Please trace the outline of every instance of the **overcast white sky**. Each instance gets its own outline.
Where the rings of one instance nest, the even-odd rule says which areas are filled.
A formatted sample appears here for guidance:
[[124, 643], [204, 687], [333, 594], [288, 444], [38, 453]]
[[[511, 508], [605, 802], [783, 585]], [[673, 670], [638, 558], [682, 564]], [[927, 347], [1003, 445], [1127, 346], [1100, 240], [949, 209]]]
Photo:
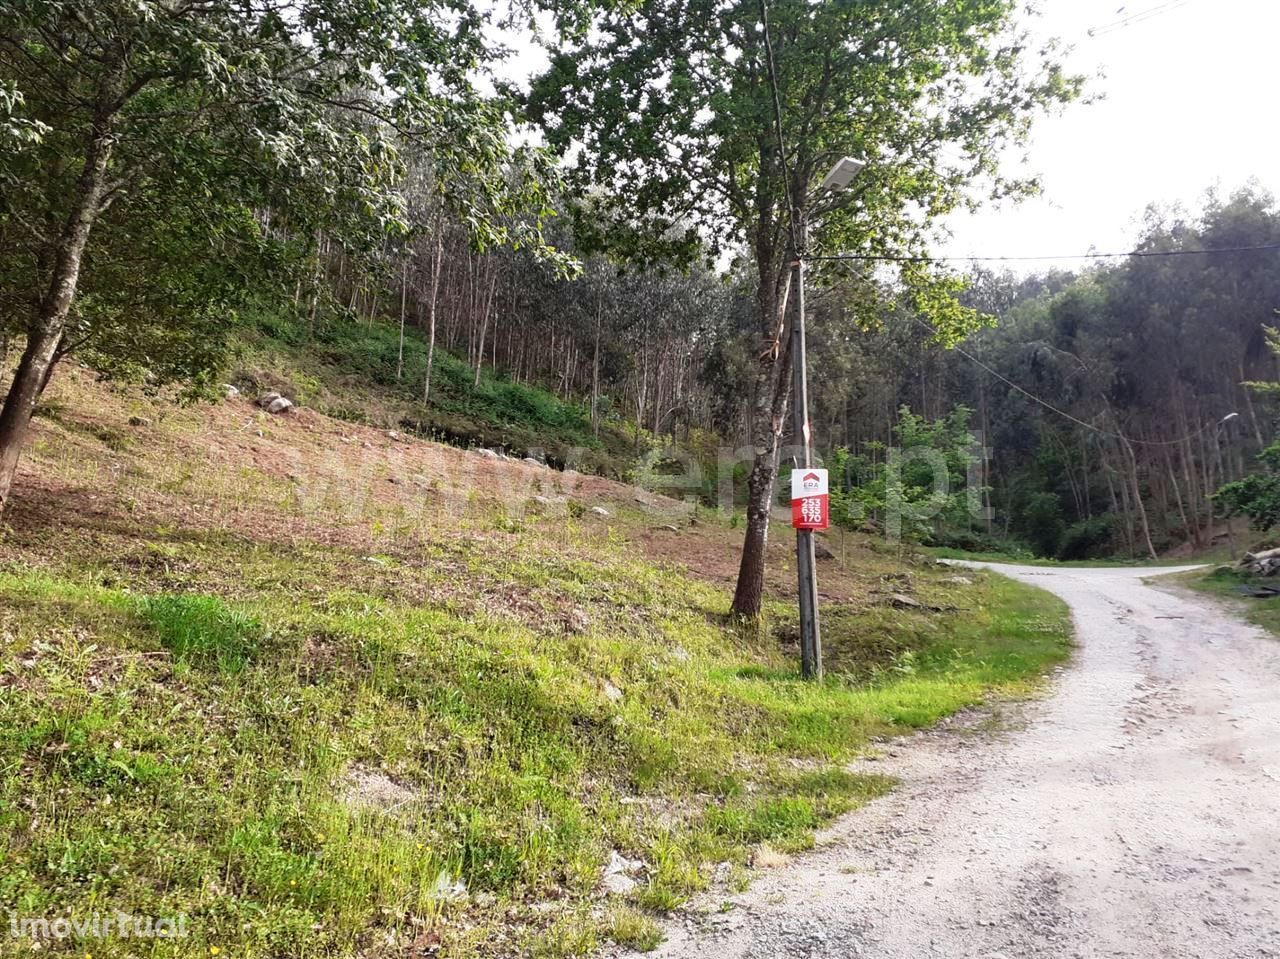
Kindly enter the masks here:
[[[950, 256], [1042, 256], [1131, 249], [1137, 237], [1139, 218], [1148, 203], [1180, 203], [1194, 210], [1208, 186], [1230, 191], [1253, 179], [1280, 195], [1280, 124], [1274, 104], [1280, 91], [1280, 0], [1038, 0], [1040, 15], [1030, 22], [1038, 35], [1057, 37], [1072, 47], [1065, 60], [1070, 70], [1090, 77], [1090, 93], [1104, 97], [1099, 102], [1071, 104], [1061, 115], [1039, 119], [1026, 152], [1016, 151], [1007, 158], [1012, 166], [1041, 175], [1042, 196], [954, 217], [946, 225], [952, 235], [936, 252]], [[509, 66], [511, 76], [526, 76], [546, 61], [523, 39], [511, 38], [517, 54]], [[1080, 267], [1081, 260], [1005, 264], [1019, 273], [1056, 266]]]
[[[1042, 176], [1044, 195], [1013, 206], [958, 216], [948, 224], [954, 237], [938, 251], [951, 255], [1039, 255], [1131, 249], [1138, 232], [1138, 218], [1148, 202], [1181, 202], [1194, 210], [1204, 190], [1213, 184], [1228, 192], [1252, 178], [1280, 194], [1280, 128], [1274, 103], [1280, 87], [1280, 1], [1270, 0], [1043, 0], [1036, 30], [1074, 44], [1068, 62], [1076, 73], [1105, 74], [1090, 85], [1106, 98], [1099, 103], [1071, 105], [1061, 116], [1043, 119], [1032, 132], [1028, 167]], [[1122, 26], [1106, 26], [1148, 10], [1149, 18]], [[1010, 265], [1020, 270], [1052, 264]]]

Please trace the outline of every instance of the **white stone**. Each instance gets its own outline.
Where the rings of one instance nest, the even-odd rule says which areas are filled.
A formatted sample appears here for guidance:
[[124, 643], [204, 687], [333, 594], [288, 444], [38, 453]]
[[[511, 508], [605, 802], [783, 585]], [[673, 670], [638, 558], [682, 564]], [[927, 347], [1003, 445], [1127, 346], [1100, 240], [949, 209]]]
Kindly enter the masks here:
[[642, 861], [628, 859], [615, 850], [613, 850], [603, 872], [600, 884], [601, 891], [607, 894], [625, 895], [633, 891], [638, 884], [634, 877], [645, 873], [646, 867]]

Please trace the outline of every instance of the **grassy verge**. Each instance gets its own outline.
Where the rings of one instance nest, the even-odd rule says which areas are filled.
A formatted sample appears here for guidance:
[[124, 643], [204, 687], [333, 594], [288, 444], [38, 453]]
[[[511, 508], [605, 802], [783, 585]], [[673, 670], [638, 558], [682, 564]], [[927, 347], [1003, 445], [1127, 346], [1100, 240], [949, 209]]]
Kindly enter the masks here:
[[[641, 506], [633, 487], [480, 457], [306, 411], [275, 419], [238, 400], [193, 409], [103, 388], [73, 369], [53, 384], [57, 406], [41, 419], [0, 535], [0, 912], [22, 917], [186, 916], [186, 939], [46, 942], [39, 955], [206, 957], [582, 956], [604, 940], [651, 947], [657, 916], [714, 882], [737, 886], [774, 850], [804, 849], [822, 824], [891, 787], [882, 777], [849, 774], [846, 763], [878, 738], [921, 727], [990, 695], [1021, 695], [1068, 652], [1068, 615], [1056, 599], [998, 577], [909, 563], [852, 535], [822, 567], [828, 682], [816, 687], [797, 678], [792, 563], [784, 535], [770, 545], [768, 630], [739, 631], [726, 616], [741, 532], [667, 502]], [[599, 884], [608, 864], [627, 863], [624, 891], [606, 899]], [[37, 954], [29, 941], [13, 940], [4, 955]]]
[[[450, 955], [581, 955], [605, 937], [653, 945], [648, 911], [670, 909], [707, 884], [715, 868], [743, 881], [754, 845], [803, 849], [821, 824], [890, 788], [885, 779], [848, 773], [841, 765], [875, 738], [919, 727], [994, 693], [1022, 693], [1068, 651], [1067, 615], [1057, 600], [1001, 578], [977, 574], [969, 585], [936, 580], [928, 596], [944, 613], [875, 607], [832, 611], [826, 633], [833, 676], [821, 687], [799, 681], [789, 649], [726, 626], [727, 595], [676, 571], [622, 558], [586, 563], [573, 558], [584, 532], [570, 519], [549, 549], [544, 533], [511, 534], [496, 555], [426, 548], [416, 555], [372, 556], [330, 548], [255, 544], [227, 535], [154, 530], [127, 549], [32, 568], [0, 567], [0, 908], [24, 916], [87, 915], [98, 909], [187, 918], [188, 937], [155, 947], [165, 956], [394, 955], [437, 947]], [[602, 868], [613, 850], [645, 864], [634, 891], [600, 918], [590, 911]], [[138, 956], [136, 943], [114, 939], [93, 944], [94, 957]], [[41, 953], [80, 955], [86, 946], [66, 940]], [[459, 579], [467, 590], [441, 599], [440, 581]]]
[[1252, 586], [1277, 586], [1276, 581], [1269, 579], [1261, 579], [1248, 576], [1228, 567], [1218, 567], [1210, 572], [1190, 572], [1181, 580], [1188, 586], [1226, 601], [1246, 620], [1280, 637], [1280, 597], [1255, 598], [1242, 593], [1240, 588]]

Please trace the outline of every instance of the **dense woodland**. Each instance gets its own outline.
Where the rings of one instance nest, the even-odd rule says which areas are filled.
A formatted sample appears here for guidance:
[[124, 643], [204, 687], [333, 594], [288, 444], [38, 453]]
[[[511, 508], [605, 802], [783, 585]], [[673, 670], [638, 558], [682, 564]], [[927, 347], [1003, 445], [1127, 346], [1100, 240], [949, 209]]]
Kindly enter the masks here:
[[[850, 450], [847, 483], [866, 479], [856, 466], [898, 443], [902, 409], [933, 421], [967, 407], [969, 427], [987, 449], [983, 514], [933, 530], [938, 541], [1022, 548], [1071, 558], [1207, 547], [1226, 527], [1214, 523], [1213, 492], [1247, 473], [1274, 433], [1273, 411], [1266, 397], [1245, 384], [1275, 378], [1278, 365], [1264, 335], [1280, 302], [1279, 249], [1239, 250], [1280, 243], [1280, 212], [1271, 196], [1248, 187], [1228, 196], [1207, 195], [1203, 208], [1195, 212], [1150, 210], [1136, 251], [1163, 255], [1085, 262], [1079, 271], [1021, 275], [970, 265], [961, 299], [991, 324], [952, 347], [939, 342], [928, 317], [895, 298], [892, 279], [865, 275], [822, 276], [811, 309], [812, 416], [818, 448]], [[526, 253], [473, 254], [460, 232], [446, 228], [402, 249], [386, 252], [375, 277], [355, 271], [340, 252], [324, 256], [322, 300], [353, 323], [405, 324], [409, 336], [430, 334], [434, 290], [437, 344], [470, 364], [579, 402], [601, 421], [643, 429], [646, 447], [687, 442], [696, 431], [740, 447], [751, 437], [750, 358], [742, 348], [752, 311], [749, 278], [704, 267], [681, 272], [628, 270], [601, 257], [586, 256], [579, 276], [561, 277]]]
[[[670, 443], [754, 449], [741, 493], [748, 529], [736, 610], [757, 611], [768, 510], [789, 433], [791, 249], [874, 258], [811, 262], [808, 306], [815, 445], [848, 466], [846, 484], [866, 482], [901, 438], [904, 410], [926, 423], [964, 414], [992, 452], [970, 484], [987, 515], [940, 519], [926, 535], [936, 540], [1016, 544], [1050, 555], [1142, 554], [1215, 539], [1213, 491], [1248, 472], [1273, 431], [1268, 411], [1244, 384], [1273, 374], [1264, 331], [1279, 304], [1275, 250], [1199, 253], [1276, 243], [1280, 227], [1273, 199], [1256, 190], [1209, 198], [1199, 212], [1151, 211], [1136, 249], [1150, 256], [1083, 262], [1075, 274], [1015, 275], [928, 260], [937, 218], [959, 207], [1036, 188], [1000, 173], [1000, 149], [1025, 138], [1032, 118], [1077, 98], [1083, 82], [1062, 70], [1054, 44], [1030, 51], [1014, 4], [871, 3], [849, 6], [782, 4], [547, 4], [549, 68], [526, 83], [511, 83], [480, 8], [390, 1], [367, 9], [329, 2], [8, 4], [0, 27], [0, 374], [6, 396], [0, 419], [0, 509], [6, 501], [29, 421], [58, 362], [72, 355], [108, 377], [208, 398], [261, 318], [289, 322], [304, 342], [345, 326], [392, 330], [398, 341], [393, 371], [378, 372], [429, 412], [437, 401], [439, 362], [465, 363], [477, 388], [485, 378], [541, 389], [582, 410], [592, 432], [629, 436], [634, 457]], [[867, 167], [840, 196], [816, 186], [835, 158], [865, 157]], [[531, 28], [538, 11], [519, 7], [503, 26]], [[406, 364], [406, 346], [427, 351], [421, 369]]]
[[974, 269], [965, 298], [996, 321], [951, 351], [930, 344], [927, 325], [917, 317], [892, 317], [878, 332], [845, 337], [833, 323], [814, 352], [821, 404], [814, 418], [831, 445], [861, 446], [892, 442], [897, 409], [903, 406], [934, 419], [962, 404], [972, 410], [971, 424], [991, 453], [986, 481], [992, 515], [974, 527], [1050, 556], [1143, 555], [1188, 543], [1199, 550], [1226, 536], [1225, 524], [1214, 525], [1214, 491], [1257, 468], [1256, 455], [1273, 441], [1276, 422], [1270, 392], [1247, 385], [1276, 379], [1277, 365], [1266, 334], [1276, 324], [1280, 293], [1280, 216], [1274, 198], [1252, 187], [1227, 195], [1209, 194], [1198, 212], [1149, 210], [1135, 250], [1159, 255], [1099, 261], [1076, 272], [1018, 276]]

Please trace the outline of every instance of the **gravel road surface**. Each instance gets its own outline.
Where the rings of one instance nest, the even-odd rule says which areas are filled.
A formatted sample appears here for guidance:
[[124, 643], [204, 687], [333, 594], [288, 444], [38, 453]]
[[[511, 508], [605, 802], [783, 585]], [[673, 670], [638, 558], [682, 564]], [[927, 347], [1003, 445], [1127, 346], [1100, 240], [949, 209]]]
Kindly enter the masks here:
[[[999, 571], [1059, 594], [1073, 608], [1080, 651], [1056, 677], [1049, 697], [1005, 710], [998, 724], [978, 715], [960, 717], [948, 728], [892, 744], [866, 768], [902, 777], [900, 789], [839, 822], [814, 852], [761, 876], [746, 893], [703, 901], [704, 912], [669, 931], [670, 939], [653, 955], [693, 959], [810, 957], [896, 959], [1127, 957], [1220, 959], [1280, 956], [1280, 642], [1234, 617], [1213, 601], [1142, 580], [1170, 569], [1073, 569], [1000, 566]], [[734, 905], [722, 913], [710, 907], [726, 900]]]

